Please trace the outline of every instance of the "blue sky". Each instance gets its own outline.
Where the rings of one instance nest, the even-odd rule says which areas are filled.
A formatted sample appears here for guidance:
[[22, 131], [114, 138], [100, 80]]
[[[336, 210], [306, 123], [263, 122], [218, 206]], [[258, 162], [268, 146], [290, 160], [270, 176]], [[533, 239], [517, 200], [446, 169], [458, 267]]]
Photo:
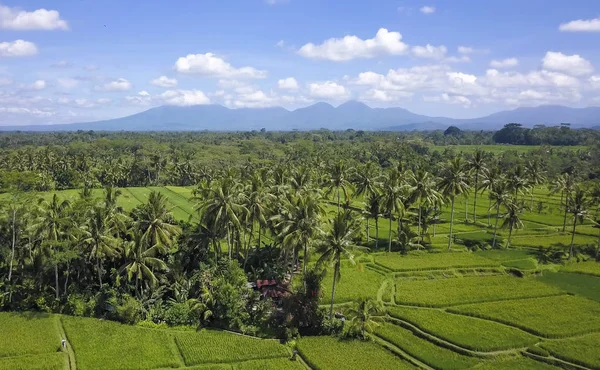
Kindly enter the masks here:
[[14, 125], [80, 122], [128, 115], [160, 105], [222, 104], [232, 108], [282, 106], [293, 109], [322, 101], [337, 105], [353, 98], [374, 107], [400, 106], [420, 114], [455, 117], [475, 117], [521, 106], [557, 104], [579, 107], [600, 104], [600, 2], [596, 0], [529, 0], [525, 1], [419, 0], [398, 1], [268, 0], [138, 1], [94, 0], [26, 1], [0, 0], [0, 125]]

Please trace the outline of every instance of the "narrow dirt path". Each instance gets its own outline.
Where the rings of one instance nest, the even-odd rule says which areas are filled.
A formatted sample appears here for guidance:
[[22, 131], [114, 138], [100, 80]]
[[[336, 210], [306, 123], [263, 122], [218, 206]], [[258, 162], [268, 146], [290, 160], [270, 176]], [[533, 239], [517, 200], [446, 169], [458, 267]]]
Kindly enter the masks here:
[[66, 348], [65, 348], [67, 356], [68, 362], [68, 370], [76, 370], [77, 368], [75, 354], [70, 342], [66, 334], [61, 317], [57, 315], [57, 324], [60, 335], [62, 339], [66, 340]]

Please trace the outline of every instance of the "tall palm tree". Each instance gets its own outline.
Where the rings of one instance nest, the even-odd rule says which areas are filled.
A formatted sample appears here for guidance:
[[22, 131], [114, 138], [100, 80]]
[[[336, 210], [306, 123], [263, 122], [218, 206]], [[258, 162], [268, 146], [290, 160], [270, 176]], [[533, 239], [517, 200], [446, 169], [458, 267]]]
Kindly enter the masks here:
[[483, 178], [480, 187], [480, 191], [487, 191], [489, 200], [487, 215], [488, 223], [488, 227], [492, 226], [491, 225], [491, 209], [493, 208], [492, 203], [492, 198], [491, 194], [493, 190], [499, 182], [504, 182], [505, 180], [499, 166], [492, 166], [486, 171], [481, 174]]
[[494, 235], [492, 245], [493, 248], [495, 248], [496, 244], [498, 224], [500, 217], [500, 208], [506, 204], [510, 197], [510, 193], [508, 188], [508, 184], [500, 179], [500, 180], [492, 184], [489, 195], [491, 203], [490, 204], [490, 210], [493, 206], [496, 210], [496, 217], [494, 229]]
[[254, 225], [258, 223], [258, 242], [257, 246], [261, 247], [261, 240], [262, 228], [267, 225], [267, 217], [269, 209], [269, 203], [274, 199], [273, 195], [267, 192], [264, 186], [264, 184], [259, 174], [255, 174], [252, 179], [250, 184], [247, 189], [248, 194], [244, 198], [244, 205], [247, 210], [247, 217], [250, 228], [248, 243], [246, 250], [246, 260], [252, 240], [254, 232]]
[[570, 260], [573, 254], [574, 242], [574, 238], [575, 236], [577, 223], [583, 223], [588, 213], [588, 209], [590, 205], [590, 201], [586, 193], [582, 187], [576, 185], [573, 190], [572, 195], [569, 199], [568, 209], [573, 218], [573, 224], [570, 247], [569, 252], [568, 260]]
[[163, 194], [153, 191], [149, 195], [147, 203], [136, 210], [136, 226], [142, 233], [142, 242], [150, 246], [156, 246], [160, 253], [166, 253], [168, 249], [172, 247], [175, 239], [182, 233], [180, 227], [174, 224], [175, 222], [166, 198]]
[[517, 201], [519, 193], [528, 186], [527, 178], [523, 166], [520, 164], [515, 167], [515, 170], [508, 174], [507, 180], [510, 188], [514, 194], [514, 197]]
[[423, 241], [421, 230], [422, 220], [422, 210], [424, 206], [427, 208], [437, 205], [441, 200], [442, 196], [435, 188], [436, 186], [435, 179], [426, 171], [419, 169], [415, 174], [411, 174], [409, 178], [410, 190], [410, 203], [417, 203], [419, 212], [418, 217], [418, 235], [421, 236], [421, 241]]
[[349, 198], [349, 190], [351, 185], [350, 180], [353, 169], [347, 166], [344, 161], [339, 161], [331, 168], [330, 172], [330, 176], [328, 180], [327, 187], [327, 195], [331, 194], [334, 190], [337, 192], [337, 212], [340, 213], [340, 194], [342, 190], [347, 201]]
[[534, 197], [535, 187], [538, 186], [546, 181], [545, 174], [543, 170], [539, 161], [535, 160], [533, 161], [529, 161], [526, 166], [526, 174], [527, 182], [530, 187], [530, 192], [531, 200], [530, 209], [533, 210]]
[[454, 214], [455, 198], [468, 192], [467, 174], [465, 170], [465, 166], [461, 156], [457, 156], [449, 161], [445, 167], [442, 178], [439, 184], [439, 187], [444, 198], [450, 200], [451, 204], [451, 209], [450, 230], [448, 244], [448, 250], [451, 249], [453, 233]]
[[385, 210], [389, 219], [389, 229], [388, 252], [391, 252], [392, 228], [392, 222], [394, 215], [397, 215], [398, 223], [398, 238], [400, 235], [400, 231], [402, 227], [402, 219], [405, 208], [403, 200], [404, 196], [404, 188], [390, 177], [384, 186], [384, 193], [382, 201], [384, 210]]
[[366, 333], [372, 333], [375, 327], [385, 320], [385, 310], [382, 303], [369, 298], [359, 298], [357, 302], [348, 309], [347, 313], [351, 318], [352, 316], [351, 323], [361, 329], [360, 330], [362, 339], [366, 339]]
[[378, 221], [382, 214], [382, 195], [376, 193], [368, 195], [364, 204], [364, 208], [363, 212], [366, 218], [367, 236], [367, 242], [369, 242], [369, 219], [371, 218], [375, 220], [375, 249], [378, 249], [379, 236], [379, 232]]
[[471, 157], [468, 162], [467, 167], [474, 175], [474, 196], [473, 219], [474, 224], [477, 220], [477, 199], [478, 191], [480, 190], [479, 185], [480, 176], [485, 174], [487, 171], [487, 163], [486, 153], [482, 150], [478, 148]]
[[507, 247], [511, 246], [511, 239], [513, 230], [523, 228], [523, 223], [520, 218], [520, 214], [524, 207], [522, 201], [519, 201], [515, 198], [510, 197], [505, 201], [504, 205], [506, 212], [502, 226], [502, 228], [509, 228], [509, 234], [507, 242]]
[[320, 266], [328, 265], [333, 268], [333, 279], [330, 310], [330, 320], [333, 316], [333, 308], [336, 284], [340, 277], [341, 260], [345, 257], [354, 265], [354, 257], [352, 253], [353, 250], [360, 249], [354, 244], [353, 240], [358, 230], [358, 226], [349, 210], [347, 210], [342, 213], [340, 213], [331, 221], [330, 230], [326, 235], [323, 241], [323, 247], [322, 254], [317, 264]]
[[59, 260], [58, 256], [61, 239], [65, 238], [67, 226], [70, 221], [68, 217], [68, 212], [71, 206], [69, 200], [60, 200], [55, 192], [50, 201], [41, 199], [38, 205], [38, 214], [31, 228], [36, 230], [42, 241], [42, 245], [47, 246], [46, 250], [50, 256], [50, 258], [53, 262], [55, 275], [55, 291], [56, 299], [59, 299], [59, 285], [58, 266]]
[[311, 245], [318, 235], [323, 233], [320, 228], [321, 222], [321, 217], [325, 212], [321, 204], [320, 194], [317, 191], [312, 193], [296, 194], [288, 203], [286, 213], [277, 215], [274, 219], [276, 229], [279, 230], [278, 238], [282, 241], [282, 245], [287, 249], [292, 251], [293, 256], [297, 250], [297, 247], [302, 246], [304, 255], [303, 260], [303, 267], [304, 273], [306, 273]]
[[379, 189], [381, 177], [378, 172], [376, 165], [373, 162], [369, 162], [361, 168], [355, 173], [354, 184], [356, 190], [355, 193], [358, 197], [364, 195], [368, 197], [377, 193], [378, 189]]
[[167, 269], [167, 265], [164, 261], [157, 257], [160, 253], [157, 245], [148, 247], [143, 241], [143, 235], [140, 230], [135, 228], [131, 230], [132, 236], [132, 240], [125, 244], [125, 255], [126, 263], [120, 269], [120, 273], [126, 272], [129, 283], [135, 277], [135, 292], [138, 299], [141, 295], [141, 284], [145, 279], [150, 287], [155, 287], [158, 282], [154, 270], [162, 271]]

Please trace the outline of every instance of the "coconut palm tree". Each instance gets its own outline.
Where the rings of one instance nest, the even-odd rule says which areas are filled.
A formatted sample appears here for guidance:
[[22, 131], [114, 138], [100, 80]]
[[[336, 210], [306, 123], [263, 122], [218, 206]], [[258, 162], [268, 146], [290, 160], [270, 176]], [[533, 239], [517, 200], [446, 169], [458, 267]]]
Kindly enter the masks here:
[[55, 291], [56, 299], [59, 299], [59, 284], [58, 267], [59, 259], [57, 255], [59, 251], [61, 240], [65, 238], [66, 234], [66, 230], [70, 221], [68, 217], [68, 213], [71, 205], [68, 200], [60, 200], [55, 192], [50, 201], [41, 199], [38, 205], [38, 215], [31, 226], [37, 233], [42, 240], [42, 245], [46, 247], [45, 250], [53, 262], [55, 275]]
[[526, 166], [526, 174], [527, 182], [530, 186], [531, 200], [530, 209], [533, 210], [534, 197], [535, 187], [538, 186], [546, 181], [545, 174], [543, 170], [539, 161], [534, 160], [528, 162]]
[[157, 257], [160, 253], [158, 246], [149, 246], [143, 242], [143, 235], [139, 229], [133, 228], [131, 231], [133, 239], [125, 244], [124, 253], [127, 262], [120, 268], [119, 272], [122, 273], [126, 272], [129, 283], [135, 277], [135, 292], [138, 299], [141, 295], [142, 284], [145, 280], [150, 287], [155, 287], [158, 282], [158, 280], [154, 272], [156, 270], [162, 271], [167, 269], [167, 265], [164, 261]]
[[264, 184], [259, 174], [255, 174], [252, 178], [251, 183], [247, 188], [248, 195], [244, 197], [244, 206], [247, 210], [247, 219], [250, 229], [248, 243], [246, 250], [246, 255], [245, 260], [247, 260], [249, 250], [252, 240], [254, 232], [254, 225], [258, 223], [258, 241], [257, 246], [261, 247], [261, 240], [262, 228], [267, 226], [267, 218], [269, 210], [269, 206], [272, 201], [274, 196], [266, 191]]
[[510, 196], [510, 193], [508, 188], [508, 184], [500, 179], [500, 180], [492, 184], [489, 195], [491, 203], [490, 204], [490, 210], [493, 206], [496, 210], [496, 217], [494, 229], [494, 236], [493, 238], [492, 247], [495, 248], [496, 244], [498, 224], [500, 217], [500, 208], [505, 204], [506, 204]]
[[495, 186], [500, 182], [504, 182], [505, 180], [499, 166], [492, 166], [486, 171], [482, 173], [482, 181], [480, 187], [480, 191], [487, 191], [489, 200], [487, 215], [488, 221], [488, 227], [492, 226], [491, 225], [491, 209], [493, 208], [492, 203], [492, 198], [491, 194]]
[[575, 185], [572, 192], [572, 195], [569, 199], [568, 207], [569, 211], [573, 218], [573, 224], [570, 247], [569, 251], [568, 260], [570, 260], [573, 254], [574, 243], [574, 239], [576, 231], [576, 227], [578, 222], [582, 224], [587, 216], [590, 203], [588, 196], [584, 190], [581, 186]]
[[331, 168], [330, 172], [330, 176], [327, 182], [327, 195], [331, 194], [332, 192], [336, 191], [337, 195], [337, 212], [340, 213], [340, 193], [343, 192], [346, 200], [350, 199], [348, 198], [349, 191], [351, 184], [349, 180], [351, 179], [353, 169], [347, 166], [344, 161], [339, 161]]
[[405, 210], [405, 206], [403, 201], [404, 197], [404, 188], [389, 177], [384, 186], [384, 193], [382, 201], [384, 210], [385, 210], [389, 219], [389, 229], [388, 252], [391, 252], [392, 228], [392, 221], [395, 214], [397, 215], [398, 223], [398, 236], [400, 236], [400, 230], [402, 226], [402, 222], [403, 214]]
[[134, 215], [136, 227], [142, 232], [142, 242], [151, 247], [156, 246], [158, 251], [164, 254], [167, 250], [173, 246], [174, 241], [181, 233], [180, 227], [176, 225], [168, 205], [166, 197], [163, 194], [153, 191], [149, 195], [148, 202], [134, 211]]
[[369, 226], [369, 221], [371, 218], [375, 220], [375, 249], [378, 250], [379, 234], [378, 221], [382, 214], [382, 201], [383, 197], [379, 194], [375, 193], [367, 196], [364, 205], [363, 213], [366, 219], [366, 224], [367, 242], [370, 243]]
[[322, 242], [322, 254], [316, 265], [320, 266], [333, 267], [333, 281], [331, 297], [330, 314], [330, 320], [333, 315], [333, 306], [334, 302], [336, 285], [341, 276], [340, 274], [341, 262], [344, 257], [348, 259], [354, 265], [354, 256], [351, 251], [361, 248], [354, 244], [353, 240], [358, 231], [358, 225], [349, 210], [347, 210], [337, 215], [331, 222], [331, 229], [326, 235]]
[[519, 164], [515, 168], [512, 172], [508, 174], [507, 180], [510, 188], [514, 194], [515, 201], [516, 199], [517, 201], [519, 193], [528, 186], [527, 178], [523, 166]]
[[449, 199], [451, 203], [451, 207], [450, 230], [448, 244], [448, 250], [451, 249], [453, 233], [454, 214], [455, 198], [468, 192], [467, 174], [465, 170], [465, 166], [462, 157], [458, 156], [449, 161], [446, 165], [443, 171], [442, 179], [439, 184], [439, 187], [444, 198]]
[[374, 194], [376, 194], [380, 186], [381, 181], [381, 177], [376, 166], [373, 162], [369, 162], [361, 168], [355, 173], [355, 177], [353, 182], [356, 190], [355, 193], [358, 196], [362, 196], [364, 195], [368, 197]]
[[422, 211], [423, 207], [429, 208], [438, 205], [440, 202], [442, 197], [440, 193], [435, 189], [436, 185], [435, 179], [426, 171], [420, 169], [415, 173], [410, 175], [409, 179], [410, 193], [409, 202], [418, 204], [418, 234], [421, 238], [421, 241], [423, 241], [421, 230], [422, 220]]
[[351, 318], [352, 325], [358, 327], [360, 331], [362, 339], [366, 339], [366, 333], [372, 333], [377, 325], [378, 327], [385, 319], [385, 310], [382, 303], [369, 298], [359, 298], [357, 302], [348, 309], [347, 313]]
[[474, 196], [473, 219], [474, 224], [477, 220], [477, 196], [480, 189], [480, 185], [479, 181], [481, 176], [486, 174], [484, 173], [487, 172], [487, 159], [486, 153], [482, 150], [478, 148], [473, 154], [468, 162], [467, 167], [474, 175]]
[[504, 220], [501, 228], [509, 229], [509, 234], [506, 247], [510, 246], [512, 234], [513, 230], [523, 228], [523, 223], [519, 216], [522, 211], [524, 207], [523, 202], [519, 201], [515, 198], [510, 197], [506, 199], [503, 205], [506, 209], [506, 213], [504, 216]]

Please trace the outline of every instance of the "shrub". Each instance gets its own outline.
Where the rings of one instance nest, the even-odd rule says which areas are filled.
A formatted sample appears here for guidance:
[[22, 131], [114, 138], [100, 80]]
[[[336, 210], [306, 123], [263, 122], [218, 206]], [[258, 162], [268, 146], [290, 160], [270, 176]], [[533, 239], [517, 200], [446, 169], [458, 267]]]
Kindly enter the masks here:
[[136, 299], [130, 296], [125, 296], [122, 301], [121, 304], [117, 306], [116, 311], [117, 315], [117, 319], [121, 322], [129, 324], [134, 324], [141, 320], [142, 304]]

